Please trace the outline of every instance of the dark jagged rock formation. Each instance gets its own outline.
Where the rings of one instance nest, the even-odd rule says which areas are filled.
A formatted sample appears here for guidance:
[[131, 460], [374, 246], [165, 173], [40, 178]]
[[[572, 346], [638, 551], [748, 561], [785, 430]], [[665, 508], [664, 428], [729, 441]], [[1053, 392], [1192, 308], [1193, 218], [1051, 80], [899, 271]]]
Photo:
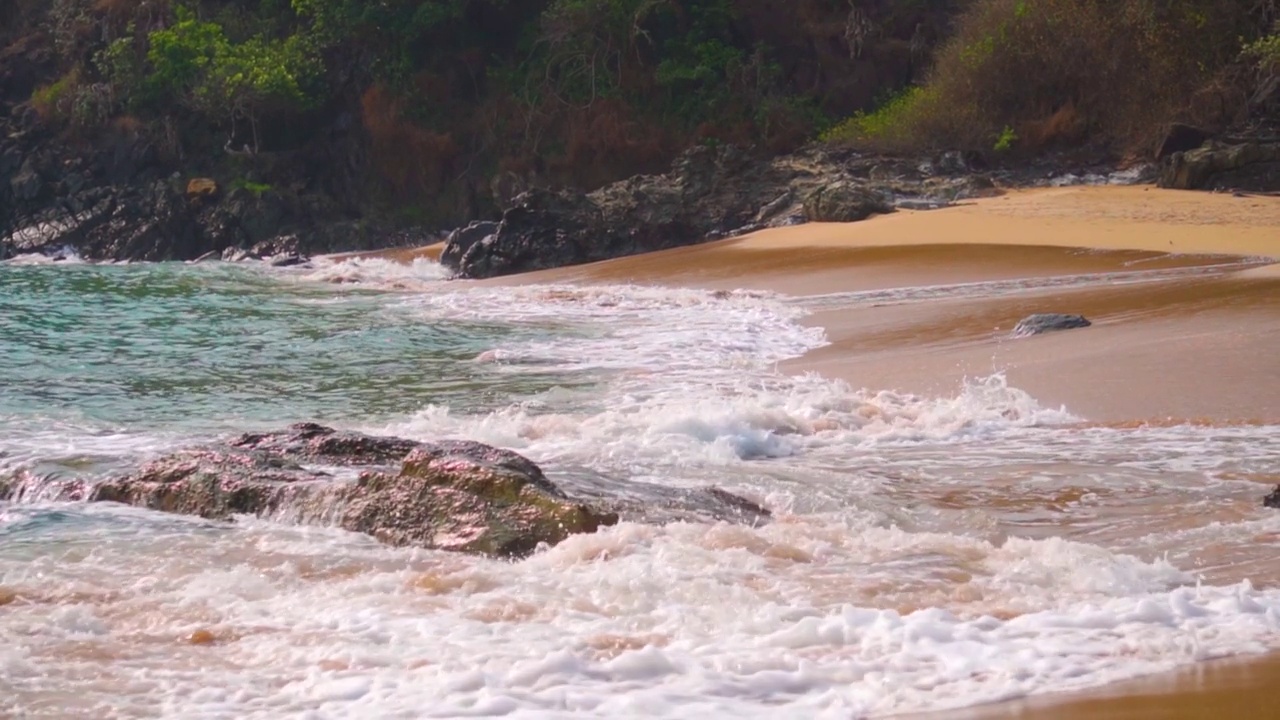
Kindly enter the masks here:
[[1271, 493], [1264, 497], [1263, 504], [1266, 507], [1280, 509], [1280, 485], [1278, 485]]
[[1087, 327], [1091, 326], [1091, 322], [1081, 315], [1054, 313], [1037, 313], [1026, 317], [1015, 326], [1012, 334], [1016, 337], [1026, 337], [1056, 331]]
[[634, 177], [588, 193], [534, 189], [517, 196], [498, 224], [476, 223], [451, 235], [440, 260], [462, 278], [484, 278], [609, 259], [723, 238], [767, 227], [815, 221], [847, 222], [865, 219], [873, 214], [893, 212], [896, 202], [910, 203], [925, 198], [935, 204], [995, 192], [988, 176], [947, 173], [942, 166], [912, 164], [813, 148], [791, 155], [763, 159], [731, 146], [694, 148], [680, 157], [667, 174]]
[[332, 525], [368, 534], [388, 543], [509, 557], [525, 556], [542, 543], [555, 544], [574, 533], [587, 533], [618, 522], [619, 516], [646, 520], [721, 519], [755, 523], [768, 519], [768, 510], [719, 489], [664, 491], [662, 500], [575, 500], [545, 477], [538, 465], [515, 453], [470, 441], [423, 442], [337, 431], [314, 424], [299, 424], [283, 432], [245, 434], [226, 443], [185, 450], [151, 461], [132, 474], [102, 480], [0, 480], [0, 498], [118, 502], [160, 511], [219, 519], [245, 513], [304, 524]]

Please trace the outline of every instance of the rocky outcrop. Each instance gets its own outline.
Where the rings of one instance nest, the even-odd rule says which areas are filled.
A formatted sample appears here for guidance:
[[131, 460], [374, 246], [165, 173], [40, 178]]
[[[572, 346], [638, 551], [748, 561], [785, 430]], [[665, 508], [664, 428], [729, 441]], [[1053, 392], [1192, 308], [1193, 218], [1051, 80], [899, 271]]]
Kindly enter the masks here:
[[883, 194], [850, 180], [838, 180], [819, 187], [809, 193], [804, 202], [804, 214], [806, 219], [813, 222], [853, 222], [863, 220], [875, 214], [892, 212], [894, 208], [887, 201]]
[[461, 278], [484, 278], [609, 259], [727, 237], [767, 227], [815, 221], [850, 222], [893, 211], [896, 204], [911, 204], [927, 198], [935, 205], [995, 191], [991, 181], [965, 168], [962, 174], [952, 174], [945, 163], [914, 163], [863, 157], [852, 152], [813, 148], [794, 154], [765, 159], [731, 146], [698, 146], [680, 156], [666, 175], [640, 175], [587, 193], [568, 190], [533, 189], [517, 196], [496, 225], [473, 225], [450, 236], [440, 260]]
[[515, 453], [470, 441], [423, 442], [337, 431], [314, 424], [299, 424], [283, 432], [246, 434], [225, 443], [185, 450], [151, 461], [132, 474], [100, 480], [0, 480], [0, 499], [106, 501], [219, 520], [247, 514], [304, 524], [330, 525], [368, 534], [386, 543], [510, 557], [524, 556], [543, 543], [554, 544], [575, 533], [588, 533], [619, 521], [620, 515], [637, 519], [730, 519], [744, 523], [767, 520], [769, 511], [719, 489], [670, 492], [662, 503], [644, 499], [591, 500], [573, 499], [545, 477], [538, 465]]
[[1280, 509], [1280, 485], [1278, 485], [1271, 493], [1264, 497], [1263, 504], [1266, 507]]
[[1211, 141], [1195, 149], [1171, 153], [1163, 162], [1158, 181], [1159, 187], [1177, 189], [1243, 190], [1267, 192], [1280, 190], [1280, 142], [1245, 141], [1233, 143]]
[[303, 254], [301, 240], [296, 234], [280, 236], [260, 242], [246, 249], [238, 247], [229, 247], [220, 254], [220, 259], [229, 262], [240, 262], [248, 260], [262, 261], [274, 267], [289, 267], [306, 263], [309, 258]]
[[1089, 327], [1092, 323], [1082, 315], [1054, 313], [1038, 313], [1027, 316], [1016, 325], [1012, 333], [1014, 337], [1027, 337], [1055, 331]]

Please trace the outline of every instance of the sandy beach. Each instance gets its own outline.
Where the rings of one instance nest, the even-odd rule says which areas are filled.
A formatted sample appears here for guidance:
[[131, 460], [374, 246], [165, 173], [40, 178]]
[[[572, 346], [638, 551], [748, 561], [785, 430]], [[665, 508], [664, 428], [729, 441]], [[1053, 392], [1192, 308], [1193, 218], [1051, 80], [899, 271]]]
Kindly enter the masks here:
[[[816, 372], [860, 386], [933, 394], [952, 391], [964, 378], [1004, 371], [1011, 382], [1047, 404], [1062, 405], [1093, 422], [1188, 421], [1243, 422], [1280, 419], [1280, 363], [1268, 361], [1280, 352], [1280, 267], [1269, 263], [1280, 258], [1280, 198], [1171, 191], [1142, 187], [1073, 187], [1021, 191], [934, 211], [905, 211], [855, 224], [815, 224], [768, 230], [739, 238], [591, 265], [527, 274], [514, 282], [614, 282], [767, 291], [824, 300], [806, 321], [825, 329], [830, 345], [788, 364], [790, 372]], [[1033, 312], [1081, 313], [1095, 324], [1084, 330], [1014, 342], [1007, 336], [1019, 319]], [[878, 306], [841, 307], [840, 296], [922, 286], [936, 289], [929, 302], [902, 302], [888, 297]], [[1007, 299], [967, 299], [964, 286], [988, 283], [1018, 294]], [[1087, 281], [1099, 273], [1134, 273], [1102, 286]], [[1075, 278], [1083, 287], [1047, 279]]]
[[[1062, 404], [1086, 422], [1117, 426], [1184, 422], [1223, 425], [1280, 421], [1280, 265], [1270, 264], [1280, 258], [1280, 198], [1168, 191], [1147, 187], [1074, 187], [1021, 191], [937, 211], [906, 211], [849, 225], [817, 224], [763, 231], [745, 237], [625, 259], [521, 276], [513, 282], [611, 282], [768, 291], [808, 298], [815, 309], [806, 321], [825, 329], [829, 345], [784, 366], [790, 373], [815, 372], [860, 386], [934, 394], [952, 393], [964, 378], [1004, 371], [1010, 382], [1046, 404]], [[1189, 669], [1078, 694], [1054, 694], [938, 716], [979, 720], [1013, 718], [1213, 718], [1280, 713], [1271, 685], [1280, 674], [1280, 657], [1268, 656], [1201, 663]], [[1032, 338], [1011, 339], [1008, 332], [1021, 317], [1033, 312], [1084, 313], [1093, 327]], [[842, 298], [886, 291], [884, 303], [843, 307]], [[915, 300], [888, 292], [895, 288], [930, 288]], [[1134, 273], [1109, 283], [1087, 282], [1100, 273]], [[1005, 288], [1010, 297], [989, 297]]]

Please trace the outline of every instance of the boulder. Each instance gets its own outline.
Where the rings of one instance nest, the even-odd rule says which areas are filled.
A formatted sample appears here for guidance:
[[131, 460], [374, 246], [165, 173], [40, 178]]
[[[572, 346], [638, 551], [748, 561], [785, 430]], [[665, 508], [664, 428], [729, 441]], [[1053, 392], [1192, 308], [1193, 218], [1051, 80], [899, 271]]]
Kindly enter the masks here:
[[475, 221], [464, 227], [457, 229], [450, 233], [445, 241], [446, 245], [440, 257], [441, 264], [450, 268], [458, 268], [463, 255], [476, 243], [496, 233], [499, 227], [499, 223], [490, 221]]
[[606, 477], [570, 475], [564, 478], [574, 495], [547, 479], [538, 465], [516, 453], [469, 441], [424, 442], [344, 432], [306, 422], [278, 432], [244, 434], [229, 441], [180, 451], [147, 463], [133, 473], [100, 480], [33, 477], [29, 474], [0, 479], [0, 501], [111, 501], [160, 511], [224, 520], [242, 514], [301, 524], [335, 526], [371, 535], [386, 543], [507, 557], [526, 556], [542, 543], [553, 544], [575, 533], [588, 533], [623, 520], [654, 523], [724, 521], [757, 525], [771, 519], [768, 510], [751, 501], [718, 488], [675, 488]]
[[457, 265], [450, 267], [462, 278], [484, 278], [581, 263], [604, 259], [605, 255], [599, 251], [606, 236], [616, 231], [606, 223], [599, 206], [584, 194], [575, 191], [535, 189], [521, 194], [505, 212], [495, 233], [474, 240], [463, 250], [464, 241], [461, 235], [446, 245], [441, 258], [457, 259]]
[[1173, 153], [1167, 157], [1161, 167], [1158, 183], [1159, 187], [1177, 189], [1221, 189], [1225, 188], [1264, 191], [1280, 190], [1280, 143], [1246, 142], [1231, 144], [1210, 142], [1196, 149]]
[[193, 178], [188, 181], [186, 188], [186, 196], [189, 201], [196, 202], [211, 200], [217, 197], [219, 189], [217, 182], [209, 178]]
[[883, 195], [851, 180], [838, 180], [813, 190], [804, 201], [805, 216], [812, 222], [853, 222], [865, 219], [874, 214], [888, 213], [893, 211], [893, 207], [887, 202]]
[[246, 249], [235, 246], [224, 249], [221, 254], [221, 260], [229, 262], [239, 262], [251, 260], [261, 260], [273, 267], [290, 267], [306, 263], [310, 259], [301, 252], [301, 240], [296, 234], [287, 234], [259, 242]]
[[[555, 544], [571, 534], [589, 532], [618, 521], [618, 516], [569, 499], [533, 463], [514, 453], [473, 442], [455, 441], [427, 443], [341, 432], [313, 424], [299, 424], [279, 433], [248, 434], [223, 444], [181, 451], [148, 463], [134, 473], [101, 481], [61, 481], [52, 494], [46, 484], [42, 498], [116, 502], [167, 512], [224, 520], [241, 513], [307, 524], [333, 525], [373, 536], [386, 543], [507, 557], [526, 556], [542, 543]], [[24, 495], [24, 488], [0, 485], [0, 497]]]
[[1016, 337], [1026, 337], [1056, 331], [1086, 327], [1091, 326], [1091, 322], [1081, 315], [1053, 313], [1036, 313], [1028, 316], [1019, 322], [1015, 327], [1012, 334]]

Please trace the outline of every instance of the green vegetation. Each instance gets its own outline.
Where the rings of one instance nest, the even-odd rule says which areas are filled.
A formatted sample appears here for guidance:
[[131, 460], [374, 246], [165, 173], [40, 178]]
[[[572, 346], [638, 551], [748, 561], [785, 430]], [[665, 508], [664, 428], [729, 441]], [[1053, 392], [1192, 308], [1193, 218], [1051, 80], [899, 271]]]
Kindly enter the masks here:
[[[1280, 42], [1262, 5], [1231, 0], [719, 0], [51, 0], [18, 0], [8, 14], [46, 32], [61, 62], [57, 79], [35, 90], [31, 101], [44, 117], [82, 131], [123, 125], [152, 135], [175, 163], [197, 158], [209, 176], [236, 177], [253, 161], [255, 175], [293, 187], [264, 169], [271, 157], [342, 140], [361, 144], [326, 157], [351, 169], [344, 187], [376, 188], [380, 203], [416, 219], [455, 221], [487, 211], [529, 183], [592, 185], [667, 167], [673, 155], [693, 144], [727, 142], [784, 152], [815, 138], [874, 151], [914, 153], [961, 149], [1018, 157], [1051, 148], [1090, 145], [1120, 153], [1149, 147], [1171, 119], [1222, 127], [1247, 103], [1212, 95], [1237, 91], [1230, 69], [1251, 65], [1250, 77], [1280, 74]], [[15, 22], [0, 31], [18, 35]]]
[[1242, 52], [1242, 56], [1253, 64], [1262, 72], [1268, 74], [1280, 74], [1280, 33], [1265, 36], [1245, 45]]
[[1012, 127], [1006, 126], [1000, 133], [995, 142], [992, 150], [998, 152], [1006, 152], [1011, 149], [1018, 138], [1016, 133]]
[[234, 132], [236, 121], [244, 117], [251, 125], [254, 152], [259, 150], [258, 119], [265, 114], [294, 112], [308, 109], [320, 100], [316, 81], [323, 69], [306, 35], [294, 35], [280, 41], [255, 36], [238, 43], [230, 42], [219, 24], [197, 20], [192, 13], [179, 8], [176, 24], [149, 34], [147, 57], [149, 68], [142, 85], [145, 96], [160, 102], [182, 102], [210, 118], [226, 112]]
[[256, 196], [260, 196], [273, 190], [274, 186], [270, 184], [252, 181], [244, 178], [238, 178], [230, 183], [230, 187], [234, 190], [243, 190]]
[[1121, 152], [1154, 147], [1167, 123], [1176, 119], [1219, 128], [1231, 123], [1244, 104], [1233, 106], [1214, 93], [1230, 92], [1224, 77], [1241, 50], [1259, 66], [1277, 67], [1280, 45], [1273, 36], [1258, 38], [1265, 28], [1256, 7], [1229, 0], [974, 0], [957, 20], [954, 34], [938, 51], [924, 90], [903, 93], [871, 113], [857, 114], [834, 130], [831, 139], [879, 150], [913, 152], [952, 148], [983, 150], [1034, 152], [1050, 147], [1089, 143]]

